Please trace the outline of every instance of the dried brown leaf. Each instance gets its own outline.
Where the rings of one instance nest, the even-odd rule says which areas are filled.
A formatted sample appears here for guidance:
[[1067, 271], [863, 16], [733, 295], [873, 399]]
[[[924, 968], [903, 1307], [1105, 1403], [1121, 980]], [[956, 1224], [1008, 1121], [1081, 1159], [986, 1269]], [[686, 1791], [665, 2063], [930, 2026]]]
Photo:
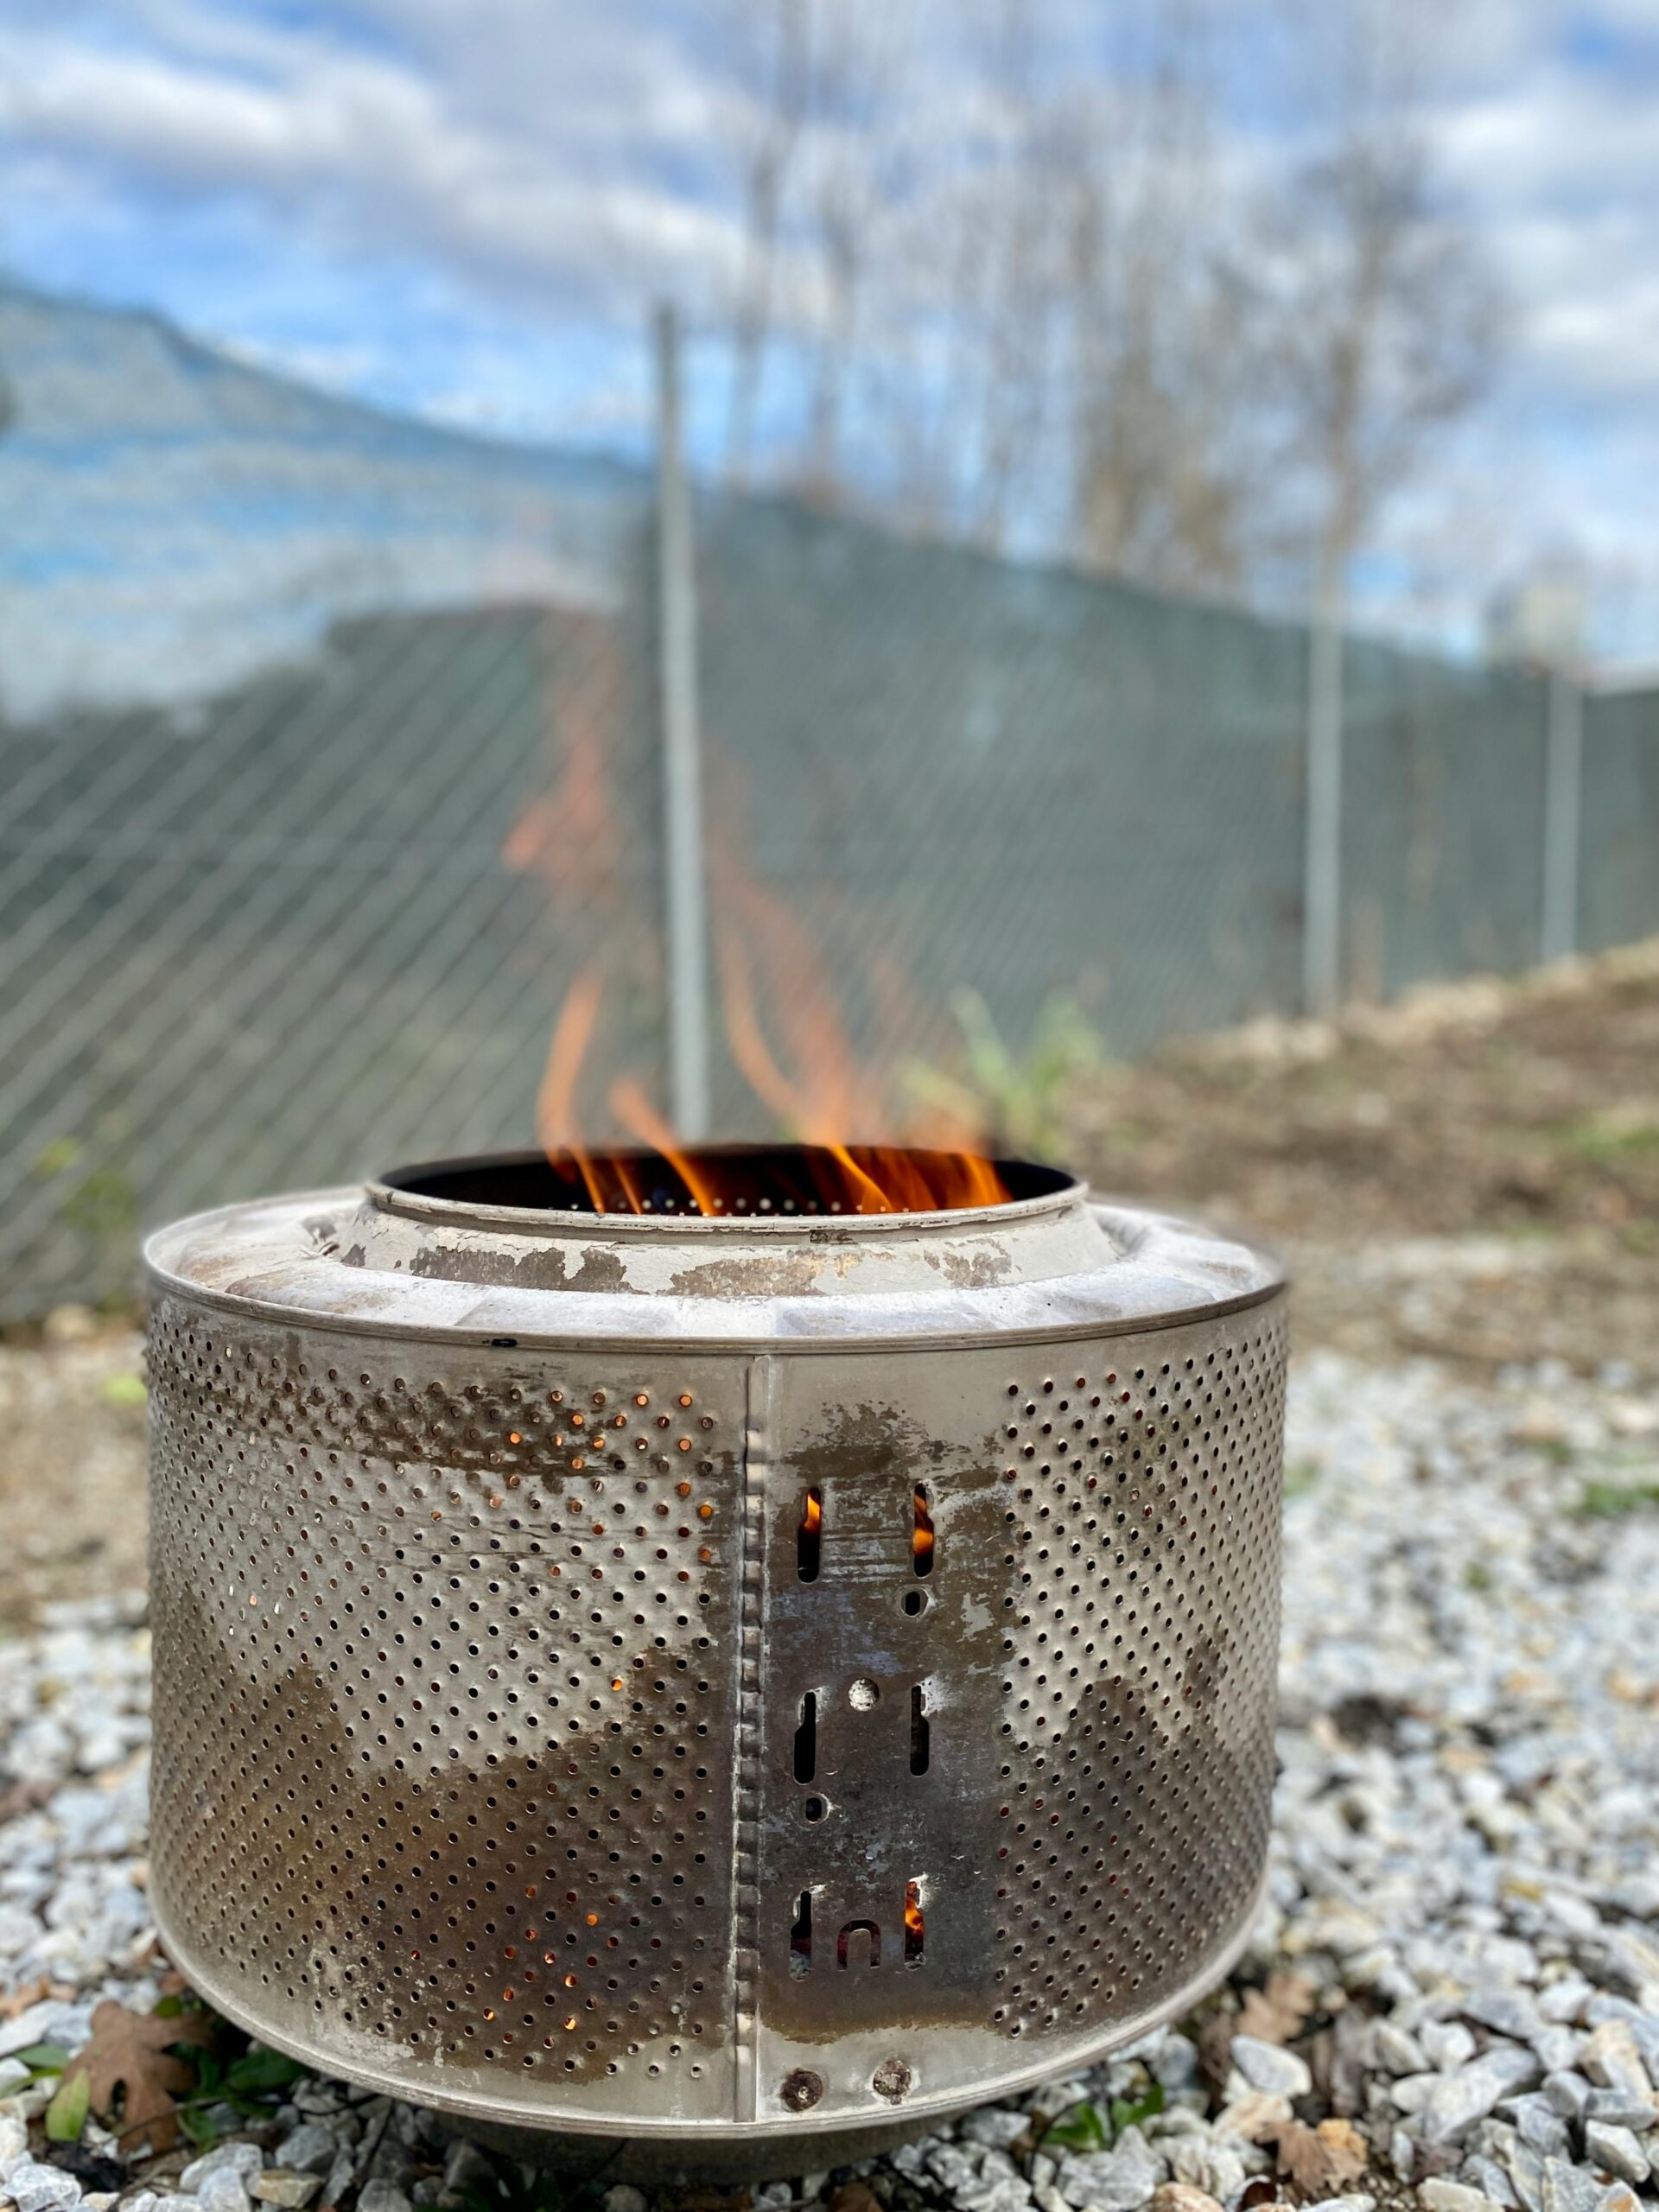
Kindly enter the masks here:
[[1275, 2156], [1279, 2171], [1310, 2201], [1318, 2202], [1338, 2193], [1367, 2171], [1369, 2152], [1363, 2139], [1348, 2120], [1338, 2119], [1321, 2121], [1316, 2129], [1294, 2120], [1279, 2131]]
[[833, 2190], [829, 2199], [829, 2212], [887, 2212], [880, 2198], [866, 2182], [855, 2180], [842, 2183]]
[[66, 2069], [66, 2080], [83, 2072], [87, 2075], [92, 2109], [109, 2123], [118, 2120], [118, 2136], [124, 2140], [146, 2135], [157, 2154], [173, 2149], [178, 2139], [177, 2101], [194, 2086], [194, 2069], [170, 2048], [179, 2044], [207, 2045], [214, 2038], [216, 2023], [202, 2011], [184, 2011], [170, 2017], [134, 2012], [113, 1999], [105, 1999], [92, 2013], [91, 2041]]
[[1317, 1985], [1305, 1974], [1282, 1967], [1271, 1973], [1263, 1990], [1248, 1989], [1233, 2031], [1277, 2044], [1283, 2044], [1296, 2036], [1317, 2003]]
[[54, 1982], [47, 1976], [38, 1976], [7, 1994], [0, 1994], [0, 2022], [15, 2018], [44, 1999], [66, 2000], [73, 1996], [73, 1992], [68, 1986]]

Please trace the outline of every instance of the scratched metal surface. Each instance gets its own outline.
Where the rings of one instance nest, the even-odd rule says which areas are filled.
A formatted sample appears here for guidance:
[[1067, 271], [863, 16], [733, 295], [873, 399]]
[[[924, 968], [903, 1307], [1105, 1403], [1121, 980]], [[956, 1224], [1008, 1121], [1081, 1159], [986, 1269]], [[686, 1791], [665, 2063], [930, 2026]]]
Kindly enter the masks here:
[[151, 1332], [153, 1586], [156, 1633], [154, 1895], [178, 1961], [233, 2018], [334, 2070], [480, 2120], [554, 2131], [730, 2140], [903, 2122], [995, 2094], [1136, 2033], [1221, 1970], [1249, 1923], [1266, 1847], [1276, 1627], [1284, 1295], [1267, 1269], [1255, 1299], [1153, 1328], [867, 1345], [512, 1344], [264, 1308], [170, 1274], [156, 1281]]

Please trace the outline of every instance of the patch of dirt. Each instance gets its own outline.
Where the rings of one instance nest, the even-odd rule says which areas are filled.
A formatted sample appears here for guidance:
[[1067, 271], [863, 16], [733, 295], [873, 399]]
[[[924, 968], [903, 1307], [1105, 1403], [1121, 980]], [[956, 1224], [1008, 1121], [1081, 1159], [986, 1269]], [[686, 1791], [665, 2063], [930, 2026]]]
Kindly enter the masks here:
[[3, 1634], [36, 1624], [43, 1604], [112, 1594], [143, 1586], [145, 1581], [144, 1402], [141, 1382], [142, 1341], [131, 1325], [97, 1325], [87, 1319], [87, 1332], [64, 1342], [39, 1338], [0, 1344], [0, 1630]]
[[1166, 1047], [1148, 1061], [1097, 1077], [1069, 1106], [1069, 1158], [1103, 1190], [1189, 1210], [1264, 1236], [1290, 1260], [1296, 1280], [1296, 1340], [1330, 1343], [1364, 1357], [1417, 1351], [1482, 1368], [1553, 1357], [1586, 1374], [1615, 1361], [1650, 1382], [1659, 1375], [1659, 942], [1503, 983], [1486, 979], [1420, 993], [1392, 1007], [1355, 1011], [1336, 1024], [1275, 1021]]

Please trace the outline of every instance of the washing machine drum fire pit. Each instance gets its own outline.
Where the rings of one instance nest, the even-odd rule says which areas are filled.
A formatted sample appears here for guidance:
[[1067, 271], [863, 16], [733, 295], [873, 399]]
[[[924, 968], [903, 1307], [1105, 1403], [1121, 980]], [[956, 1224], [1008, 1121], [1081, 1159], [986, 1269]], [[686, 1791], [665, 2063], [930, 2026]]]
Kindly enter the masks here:
[[474, 2133], [658, 2165], [688, 2173], [815, 2170], [1106, 2052], [1188, 2005], [1226, 1969], [1247, 1934], [1262, 1878], [1272, 1769], [1285, 1337], [1281, 1276], [1258, 1254], [1166, 1217], [1099, 1202], [1056, 1171], [1002, 1163], [1000, 1203], [922, 1213], [816, 1214], [798, 1152], [721, 1154], [739, 1209], [709, 1219], [670, 1210], [602, 1214], [537, 1158], [458, 1162], [197, 1217], [149, 1243], [154, 1676], [152, 1895], [168, 1952], [208, 2000], [257, 2037], [334, 2075], [438, 2108]]

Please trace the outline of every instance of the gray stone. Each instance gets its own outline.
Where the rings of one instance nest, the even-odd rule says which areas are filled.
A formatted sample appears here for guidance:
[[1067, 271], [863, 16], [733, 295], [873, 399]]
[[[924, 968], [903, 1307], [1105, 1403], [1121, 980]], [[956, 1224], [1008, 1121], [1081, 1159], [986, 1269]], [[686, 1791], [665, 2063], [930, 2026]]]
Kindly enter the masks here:
[[1540, 2008], [1530, 1994], [1501, 1984], [1485, 1984], [1471, 1990], [1462, 2001], [1460, 2008], [1465, 2016], [1517, 2041], [1529, 2042], [1542, 2023]]
[[1548, 1986], [1540, 1992], [1537, 2002], [1539, 2013], [1546, 2022], [1555, 2024], [1573, 2024], [1580, 2019], [1586, 2004], [1594, 1993], [1592, 1985], [1580, 1975], [1569, 1974]]
[[451, 2143], [444, 2161], [443, 2179], [446, 2190], [464, 2191], [470, 2187], [488, 2185], [494, 2180], [494, 2169], [490, 2160], [478, 2145], [465, 2139], [458, 2139]]
[[647, 2201], [643, 2192], [632, 2185], [617, 2184], [607, 2191], [603, 2200], [604, 2212], [647, 2212]]
[[1521, 2139], [1534, 2150], [1545, 2156], [1564, 2156], [1569, 2153], [1570, 2145], [1567, 2125], [1541, 2093], [1534, 2093], [1514, 2101], [1506, 2109], [1510, 2112]]
[[1643, 2203], [1629, 2185], [1621, 2182], [1611, 2183], [1598, 2201], [1596, 2212], [1643, 2212]]
[[16, 2164], [28, 2154], [28, 2127], [22, 2120], [7, 2114], [0, 2116], [0, 2181], [6, 2179]]
[[311, 2076], [296, 2084], [290, 2093], [290, 2101], [296, 2111], [308, 2115], [319, 2116], [333, 2113], [340, 2109], [345, 2101], [342, 2091], [338, 2084], [323, 2077]]
[[[277, 2145], [275, 2154], [276, 2164], [301, 2171], [326, 2174], [334, 2164], [338, 2145], [334, 2128], [315, 2120], [302, 2122]], [[254, 2171], [257, 2171], [258, 2161], [257, 2156]]]
[[1421, 2132], [1427, 2141], [1440, 2143], [1455, 2142], [1477, 2121], [1487, 2116], [1503, 2098], [1538, 2080], [1540, 2069], [1534, 2054], [1513, 2046], [1497, 2046], [1468, 2066], [1437, 2080], [1421, 2109]]
[[1175, 2179], [1209, 2195], [1225, 2205], [1234, 2202], [1245, 2187], [1249, 2174], [1243, 2158], [1236, 2146], [1197, 2138], [1178, 2138], [1166, 2145], [1170, 2168]]
[[1394, 2080], [1388, 2091], [1389, 2100], [1397, 2110], [1408, 2114], [1415, 2114], [1422, 2111], [1431, 2095], [1446, 2078], [1432, 2072], [1399, 2077]]
[[1635, 2094], [1622, 2089], [1600, 2088], [1590, 2089], [1583, 2109], [1585, 2116], [1613, 2125], [1629, 2127], [1639, 2134], [1651, 2132], [1659, 2126], [1659, 2095]]
[[251, 2182], [262, 2168], [262, 2157], [257, 2145], [239, 2140], [214, 2145], [189, 2163], [178, 2177], [181, 2190], [200, 2197], [203, 2184], [214, 2176], [228, 2173], [245, 2184]]
[[939, 2141], [931, 2145], [926, 2155], [927, 2170], [942, 2188], [953, 2196], [961, 2190], [972, 2186], [978, 2176], [978, 2162], [957, 2145], [947, 2141]]
[[1550, 2158], [1545, 2161], [1541, 2212], [1595, 2212], [1602, 2193], [1602, 2184], [1591, 2174], [1566, 2158]]
[[1497, 2151], [1499, 2161], [1507, 2171], [1516, 2196], [1525, 2212], [1543, 2212], [1544, 2179], [1544, 2159], [1513, 2134]]
[[1460, 2021], [1442, 2022], [1428, 2019], [1418, 2030], [1418, 2038], [1432, 2067], [1448, 2073], [1466, 2065], [1475, 2056], [1477, 2046], [1471, 2031]]
[[1590, 2098], [1595, 2094], [1587, 2080], [1574, 2070], [1563, 2069], [1549, 2074], [1546, 2078], [1542, 2091], [1554, 2110], [1566, 2119], [1575, 2119], [1582, 2114]]
[[262, 2169], [250, 2184], [250, 2194], [255, 2200], [281, 2208], [281, 2212], [299, 2212], [312, 2201], [321, 2187], [321, 2177], [281, 2168]]
[[1028, 2212], [1033, 2202], [1031, 2190], [1024, 2180], [1014, 2175], [983, 2179], [957, 2194], [956, 2202], [963, 2212]]
[[1424, 2181], [1418, 2187], [1418, 2197], [1429, 2212], [1492, 2212], [1494, 2201], [1479, 2189], [1444, 2177], [1435, 2177]]
[[[1126, 2143], [1110, 2151], [1070, 2156], [1062, 2162], [1058, 2186], [1068, 2202], [1078, 2208], [1097, 2204], [1103, 2212], [1135, 2212], [1149, 2202], [1162, 2177], [1161, 2163], [1149, 2155], [1142, 2142], [1139, 2148]], [[1128, 2129], [1125, 2138], [1136, 2133]]]
[[1416, 2038], [1389, 2020], [1379, 2020], [1372, 2025], [1371, 2040], [1374, 2063], [1384, 2071], [1397, 2077], [1428, 2071], [1427, 2057]]
[[342, 2146], [335, 2154], [326, 2172], [321, 2192], [321, 2203], [331, 2206], [340, 2204], [355, 2184], [357, 2175], [356, 2155], [353, 2147]]
[[1585, 2041], [1578, 2053], [1578, 2068], [1599, 2086], [1624, 2090], [1633, 2094], [1647, 2094], [1652, 2088], [1632, 2027], [1627, 2020], [1618, 2018], [1603, 2019]]
[[202, 2212], [251, 2212], [248, 2191], [240, 2173], [226, 2166], [210, 2173], [196, 2183], [195, 2193]]
[[59, 2168], [27, 2156], [15, 2163], [6, 2182], [7, 2190], [19, 2212], [66, 2212], [66, 2209], [79, 2204], [82, 2195], [80, 2185], [72, 2175]]
[[1592, 2162], [1618, 2178], [1637, 2186], [1648, 2180], [1653, 2171], [1652, 2160], [1634, 2133], [1630, 2128], [1592, 2119], [1586, 2121], [1585, 2131], [1586, 2150]]
[[1306, 2062], [1294, 2052], [1265, 2040], [1245, 2035], [1236, 2035], [1230, 2048], [1232, 2064], [1251, 2087], [1265, 2093], [1294, 2098], [1310, 2094], [1313, 2087], [1312, 2074]]
[[1545, 2072], [1560, 2071], [1575, 2066], [1580, 2047], [1580, 2033], [1571, 2027], [1541, 2024], [1530, 2040], [1532, 2048]]
[[383, 2179], [371, 2179], [363, 2184], [358, 2197], [359, 2212], [412, 2212], [410, 2201], [402, 2188]]
[[1491, 2158], [1478, 2154], [1465, 2159], [1460, 2171], [1469, 2184], [1509, 2212], [1514, 2212], [1519, 2202], [1510, 2177], [1505, 2169]]
[[1196, 2044], [1186, 2037], [1172, 2030], [1166, 2033], [1147, 2062], [1154, 2079], [1167, 2091], [1173, 2091], [1191, 2086], [1197, 2079], [1199, 2069], [1199, 2056]]
[[993, 2146], [987, 2146], [982, 2152], [979, 2166], [979, 2175], [982, 2184], [1003, 2178], [1026, 2178], [1010, 2155], [1004, 2150]]

